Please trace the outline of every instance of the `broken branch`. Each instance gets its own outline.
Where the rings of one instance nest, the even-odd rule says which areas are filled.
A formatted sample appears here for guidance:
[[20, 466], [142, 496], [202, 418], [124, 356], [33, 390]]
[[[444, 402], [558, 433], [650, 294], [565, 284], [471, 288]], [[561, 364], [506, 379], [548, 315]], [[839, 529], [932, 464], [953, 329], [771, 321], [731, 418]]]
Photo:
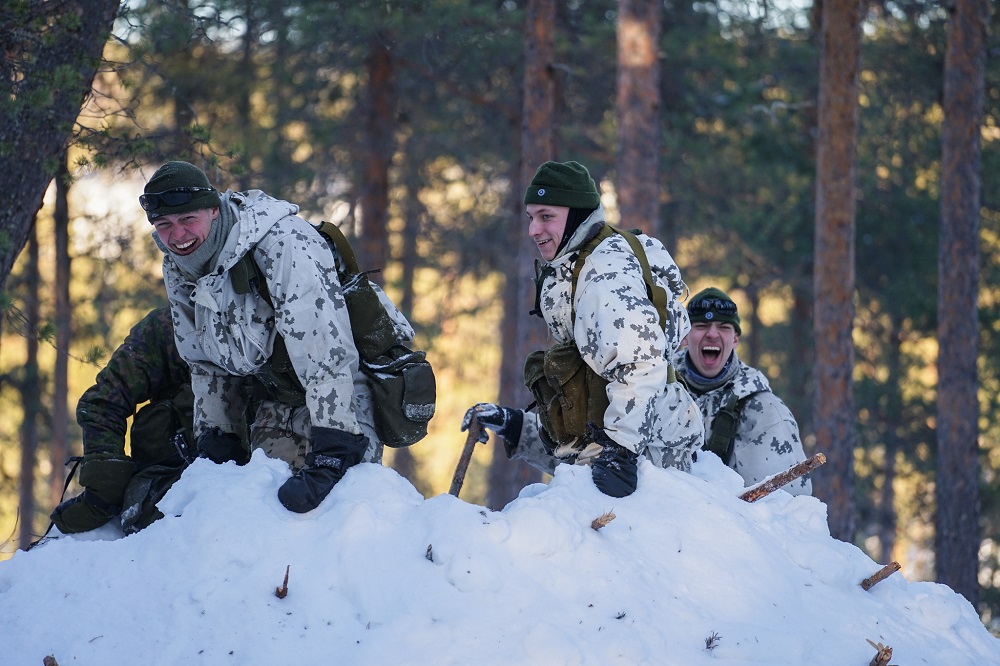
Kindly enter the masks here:
[[824, 453], [817, 453], [811, 457], [778, 474], [743, 492], [739, 497], [748, 502], [755, 502], [794, 480], [824, 464], [826, 460]]
[[877, 572], [871, 576], [863, 580], [860, 584], [865, 591], [869, 590], [875, 585], [888, 577], [900, 569], [899, 563], [893, 561], [884, 566]]
[[276, 588], [275, 594], [279, 599], [283, 599], [287, 595], [288, 589], [288, 582], [290, 567], [290, 565], [287, 565], [282, 586]]
[[599, 530], [608, 524], [617, 517], [613, 512], [610, 511], [593, 520], [591, 526], [595, 531]]

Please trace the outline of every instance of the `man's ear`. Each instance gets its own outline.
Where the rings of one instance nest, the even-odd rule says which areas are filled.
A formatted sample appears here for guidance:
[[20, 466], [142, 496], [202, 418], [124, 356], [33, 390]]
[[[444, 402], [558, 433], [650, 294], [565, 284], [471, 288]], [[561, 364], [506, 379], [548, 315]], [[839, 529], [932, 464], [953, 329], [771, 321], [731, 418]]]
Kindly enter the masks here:
[[739, 342], [739, 337], [741, 337], [737, 334], [735, 335], [734, 336], [734, 340], [733, 345], [735, 349], [738, 346]]

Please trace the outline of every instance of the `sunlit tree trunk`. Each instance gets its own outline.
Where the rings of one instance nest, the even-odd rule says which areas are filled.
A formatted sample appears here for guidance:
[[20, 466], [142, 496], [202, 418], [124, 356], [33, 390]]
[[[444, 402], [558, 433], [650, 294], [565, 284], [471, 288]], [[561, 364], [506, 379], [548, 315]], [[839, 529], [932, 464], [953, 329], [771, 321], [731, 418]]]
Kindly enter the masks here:
[[937, 512], [936, 527], [936, 577], [974, 603], [978, 603], [979, 497], [978, 422], [977, 386], [979, 243], [981, 187], [980, 178], [980, 131], [984, 110], [984, 79], [988, 23], [990, 10], [988, 0], [954, 0], [948, 23], [944, 78], [944, 114], [942, 145], [941, 227], [939, 262], [938, 316], [939, 345], [937, 415], [938, 469], [936, 483]]
[[56, 265], [55, 288], [55, 337], [56, 354], [53, 379], [52, 434], [50, 446], [50, 460], [52, 468], [49, 486], [50, 505], [54, 507], [58, 502], [62, 493], [65, 476], [65, 465], [69, 448], [68, 363], [72, 321], [69, 290], [71, 262], [69, 251], [69, 209], [68, 204], [69, 172], [64, 159], [56, 179], [56, 196], [54, 216]]
[[21, 459], [19, 493], [19, 508], [20, 518], [19, 547], [24, 550], [30, 545], [35, 534], [33, 527], [36, 506], [34, 492], [35, 471], [38, 443], [38, 420], [40, 412], [40, 399], [38, 351], [39, 309], [39, 252], [37, 232], [33, 229], [28, 239], [25, 272], [25, 325], [26, 359], [20, 387], [23, 409], [23, 419], [21, 427]]
[[660, 223], [659, 159], [659, 120], [660, 98], [659, 78], [660, 0], [618, 0], [617, 40], [618, 58], [617, 109], [618, 131], [617, 167], [618, 175], [618, 199], [622, 227], [638, 228], [649, 234], [660, 235], [663, 230]]
[[[413, 312], [415, 296], [414, 282], [418, 260], [417, 247], [422, 216], [421, 205], [417, 196], [416, 174], [411, 173], [408, 168], [403, 180], [404, 187], [402, 213], [402, 255], [399, 259], [402, 270], [399, 288], [401, 295], [399, 306], [403, 314], [413, 323]], [[423, 485], [418, 482], [416, 460], [409, 447], [394, 449], [392, 460], [392, 468], [419, 489]]]
[[852, 375], [854, 362], [853, 325], [856, 189], [855, 177], [858, 117], [858, 81], [862, 0], [823, 0], [821, 20], [820, 76], [817, 155], [815, 262], [814, 277], [814, 331], [816, 358], [814, 408], [813, 413], [817, 450], [826, 454], [828, 462], [814, 477], [815, 494], [827, 503], [830, 531], [834, 537], [851, 542], [855, 529], [853, 490], [853, 458], [856, 416], [854, 408]]
[[[546, 328], [542, 320], [527, 313], [534, 307], [534, 262], [539, 254], [527, 235], [523, 214], [523, 192], [541, 163], [554, 158], [553, 130], [554, 94], [553, 64], [555, 19], [555, 0], [528, 0], [526, 14], [524, 96], [522, 109], [521, 144], [521, 158], [517, 178], [512, 184], [512, 205], [517, 211], [510, 227], [511, 236], [510, 245], [515, 255], [505, 291], [505, 320], [502, 331], [502, 366], [499, 400], [503, 405], [524, 409], [532, 399], [523, 384], [523, 363], [529, 353], [545, 345]], [[494, 508], [502, 508], [526, 485], [540, 479], [539, 473], [526, 465], [507, 461], [500, 442], [496, 442], [489, 472], [488, 504]]]
[[[376, 268], [384, 267], [388, 259], [388, 232], [389, 174], [393, 152], [393, 137], [395, 101], [393, 87], [393, 63], [387, 35], [377, 31], [370, 39], [366, 68], [368, 75], [367, 97], [368, 105], [365, 123], [366, 143], [361, 199], [361, 223], [359, 258], [363, 267]], [[371, 277], [378, 282], [382, 281], [381, 273], [374, 273]]]

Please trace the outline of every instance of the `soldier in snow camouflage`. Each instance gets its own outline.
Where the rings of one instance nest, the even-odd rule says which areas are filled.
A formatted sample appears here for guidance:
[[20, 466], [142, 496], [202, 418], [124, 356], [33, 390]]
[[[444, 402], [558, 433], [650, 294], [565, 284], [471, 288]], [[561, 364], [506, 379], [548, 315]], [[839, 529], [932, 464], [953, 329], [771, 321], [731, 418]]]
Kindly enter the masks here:
[[[164, 253], [163, 274], [171, 305], [179, 354], [191, 365], [195, 404], [195, 429], [200, 453], [220, 463], [233, 458], [239, 450], [239, 422], [246, 405], [247, 385], [268, 369], [279, 335], [304, 393], [300, 404], [265, 395], [251, 430], [251, 444], [289, 462], [296, 473], [279, 488], [278, 498], [290, 511], [305, 512], [317, 507], [350, 467], [363, 461], [380, 462], [382, 447], [373, 430], [371, 394], [361, 371], [335, 263], [341, 261], [315, 227], [297, 215], [298, 207], [257, 190], [218, 193], [203, 172], [192, 164], [174, 161], [160, 167], [145, 186], [140, 202], [154, 228], [154, 240]], [[268, 297], [235, 289], [231, 272], [249, 252], [266, 282]], [[393, 307], [391, 312], [400, 342], [414, 336], [407, 320]]]
[[[728, 295], [716, 288], [708, 288], [695, 295], [687, 305], [693, 328], [686, 338], [686, 347], [677, 354], [675, 364], [694, 396], [703, 415], [708, 439], [706, 447], [718, 455], [742, 476], [746, 485], [751, 486], [806, 459], [797, 424], [789, 409], [771, 390], [767, 379], [760, 371], [745, 364], [736, 352], [741, 330], [737, 306]], [[791, 494], [811, 494], [812, 486], [808, 476], [803, 476], [784, 487]]]
[[660, 241], [639, 233], [655, 282], [667, 291], [665, 326], [661, 328], [659, 313], [647, 293], [640, 262], [622, 235], [614, 234], [600, 242], [583, 261], [573, 297], [572, 279], [579, 252], [606, 224], [598, 190], [585, 167], [575, 162], [547, 162], [539, 168], [524, 196], [529, 232], [544, 261], [539, 296], [540, 311], [556, 343], [573, 342], [589, 369], [607, 381], [607, 410], [586, 436], [569, 444], [557, 445], [542, 427], [537, 414], [481, 402], [468, 411], [461, 427], [466, 430], [473, 416], [502, 437], [508, 457], [523, 460], [550, 474], [559, 462], [591, 465], [594, 482], [603, 493], [622, 498], [636, 489], [638, 455], [643, 454], [655, 464], [689, 470], [692, 452], [703, 444], [704, 433], [700, 413], [682, 384], [670, 381], [670, 360], [689, 328], [688, 315], [679, 301], [684, 289], [678, 267]]
[[[114, 351], [105, 367], [98, 373], [95, 384], [82, 395], [77, 405], [77, 420], [82, 429], [84, 454], [79, 473], [83, 493], [60, 504], [50, 517], [62, 533], [82, 532], [100, 527], [116, 516], [120, 517], [122, 528], [127, 532], [140, 529], [159, 516], [149, 498], [151, 489], [162, 496], [186, 466], [182, 449], [191, 438], [193, 397], [190, 388], [190, 371], [176, 351], [169, 308], [163, 307], [152, 311], [131, 329], [123, 344]], [[125, 451], [125, 437], [129, 419], [134, 413], [129, 454]], [[136, 407], [148, 401], [146, 405], [136, 414]]]

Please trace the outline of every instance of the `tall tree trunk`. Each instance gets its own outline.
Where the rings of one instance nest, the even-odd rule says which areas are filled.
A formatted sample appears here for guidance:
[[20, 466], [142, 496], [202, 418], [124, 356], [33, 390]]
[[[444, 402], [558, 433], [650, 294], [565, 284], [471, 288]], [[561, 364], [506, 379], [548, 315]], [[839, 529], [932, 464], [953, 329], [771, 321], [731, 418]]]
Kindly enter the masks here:
[[816, 350], [816, 388], [813, 411], [817, 450], [826, 454], [828, 462], [814, 480], [817, 496], [827, 503], [831, 535], [842, 540], [852, 541], [855, 530], [853, 491], [853, 455], [855, 439], [855, 415], [852, 379], [854, 360], [853, 340], [856, 185], [855, 181], [858, 113], [858, 81], [862, 0], [824, 0], [822, 10], [817, 158], [815, 257], [814, 284], [814, 334]]
[[33, 230], [28, 239], [27, 247], [26, 278], [25, 319], [26, 359], [20, 390], [23, 408], [23, 419], [21, 427], [21, 462], [19, 492], [19, 504], [21, 521], [19, 539], [20, 548], [25, 549], [31, 544], [34, 534], [35, 499], [34, 487], [38, 442], [38, 421], [40, 413], [40, 399], [38, 350], [39, 312], [39, 252], [37, 231]]
[[986, 38], [990, 9], [988, 0], [954, 0], [948, 23], [944, 78], [944, 114], [942, 145], [941, 225], [939, 265], [938, 312], [938, 338], [939, 342], [937, 416], [938, 472], [936, 482], [937, 511], [936, 530], [936, 579], [962, 594], [974, 605], [978, 602], [979, 492], [977, 369], [980, 200], [980, 131], [983, 116]]
[[68, 402], [68, 365], [72, 318], [69, 293], [71, 262], [69, 251], [69, 210], [68, 206], [69, 172], [65, 157], [56, 178], [56, 197], [54, 214], [56, 263], [55, 296], [56, 356], [55, 360], [52, 417], [52, 434], [50, 448], [51, 473], [49, 483], [50, 506], [55, 506], [61, 497], [65, 478], [65, 463], [68, 456], [69, 411]]
[[[389, 175], [393, 152], [394, 99], [392, 54], [388, 47], [388, 36], [378, 31], [370, 39], [366, 67], [368, 75], [368, 109], [365, 124], [367, 146], [364, 164], [361, 206], [360, 259], [363, 267], [375, 268], [384, 266], [388, 258], [388, 231]], [[380, 283], [383, 279], [381, 272], [370, 276]]]
[[[73, 131], [73, 124], [90, 89], [119, 5], [119, 0], [96, 0], [89, 3], [5, 3], [0, 11], [0, 43], [4, 44], [4, 58], [0, 64], [0, 77], [8, 87], [4, 94], [9, 97], [0, 116], [0, 145], [6, 147], [0, 153], [0, 188], [4, 193], [0, 209], [0, 291], [31, 231], [46, 190]], [[44, 11], [45, 17], [33, 14]]]
[[660, 97], [659, 78], [660, 0], [619, 0], [617, 30], [618, 67], [617, 100], [618, 140], [617, 162], [618, 180], [618, 199], [622, 225], [631, 228], [639, 228], [648, 234], [659, 235], [663, 232], [660, 220], [659, 159], [659, 119]]
[[[259, 19], [257, 9], [258, 0], [245, 0], [243, 6], [245, 29], [241, 44], [240, 59], [240, 68], [242, 72], [249, 73], [254, 71], [254, 60], [255, 48], [259, 41]], [[252, 118], [252, 107], [251, 96], [255, 90], [250, 86], [240, 86], [233, 104], [235, 111], [237, 125], [248, 130], [252, 128], [256, 129], [257, 125]], [[237, 174], [233, 174], [233, 188], [237, 191], [243, 191], [250, 188], [256, 179], [252, 171], [253, 157], [245, 152], [238, 158], [242, 170], [237, 170]]]
[[[517, 176], [511, 189], [512, 207], [516, 212], [515, 222], [510, 226], [510, 246], [515, 252], [514, 263], [507, 277], [505, 292], [505, 319], [502, 330], [502, 366], [499, 399], [501, 404], [519, 408], [525, 408], [531, 401], [530, 394], [523, 384], [522, 365], [529, 352], [544, 347], [547, 329], [541, 320], [528, 314], [534, 306], [534, 261], [538, 257], [537, 249], [527, 235], [523, 212], [523, 193], [539, 165], [554, 157], [553, 124], [555, 88], [552, 65], [554, 56], [555, 0], [529, 0], [527, 4], [522, 121], [520, 136], [521, 158]], [[487, 502], [492, 508], [501, 508], [517, 495], [521, 488], [542, 478], [537, 471], [522, 463], [513, 463], [507, 460], [500, 444], [496, 443], [488, 475], [489, 483]]]
[[879, 504], [878, 521], [879, 539], [881, 550], [880, 562], [892, 561], [896, 542], [897, 522], [894, 486], [897, 453], [900, 449], [900, 430], [902, 426], [902, 412], [903, 406], [902, 393], [903, 387], [901, 318], [893, 314], [888, 332], [888, 356], [887, 360], [888, 380], [885, 385], [887, 390], [891, 390], [892, 394], [886, 402], [887, 407], [882, 414], [882, 421], [885, 427], [883, 485]]
[[[422, 216], [421, 204], [417, 196], [416, 175], [409, 173], [412, 169], [408, 169], [403, 179], [404, 187], [403, 208], [402, 255], [399, 259], [402, 269], [400, 289], [401, 295], [399, 306], [405, 317], [413, 324], [413, 310], [415, 297], [414, 280], [418, 261], [417, 244]], [[393, 453], [392, 466], [398, 473], [419, 488], [415, 458], [409, 447], [395, 449]]]

